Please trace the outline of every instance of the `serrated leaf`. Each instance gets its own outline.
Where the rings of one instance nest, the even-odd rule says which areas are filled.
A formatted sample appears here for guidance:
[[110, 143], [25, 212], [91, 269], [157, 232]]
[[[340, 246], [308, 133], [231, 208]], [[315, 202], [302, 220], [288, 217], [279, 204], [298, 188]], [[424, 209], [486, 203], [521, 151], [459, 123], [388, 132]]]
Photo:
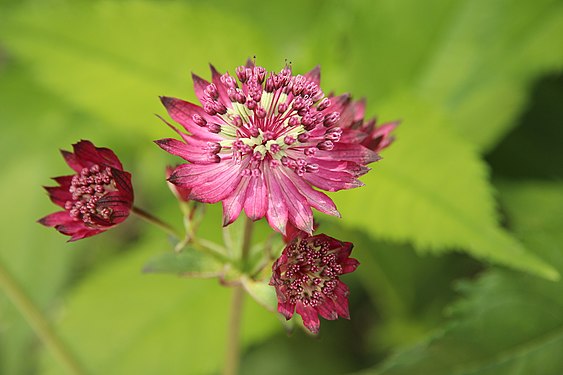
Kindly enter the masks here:
[[[73, 350], [91, 373], [116, 374], [195, 374], [214, 373], [220, 369], [224, 354], [231, 289], [223, 287], [215, 280], [192, 279], [180, 279], [166, 275], [153, 275], [140, 273], [141, 266], [152, 253], [154, 248], [165, 246], [164, 239], [157, 241], [145, 238], [141, 247], [111, 262], [97, 272], [89, 276], [68, 295], [63, 314], [56, 327], [66, 341], [72, 345]], [[242, 338], [244, 346], [263, 338], [278, 330], [279, 324], [276, 318], [255, 303], [246, 303], [242, 328]], [[60, 374], [60, 370], [54, 362], [45, 357], [42, 374]], [[108, 341], [108, 330], [112, 332]]]
[[143, 272], [150, 273], [170, 273], [190, 277], [207, 278], [220, 276], [223, 266], [216, 258], [211, 255], [201, 252], [188, 246], [178, 253], [174, 252], [167, 252], [153, 257], [143, 266]]
[[[563, 351], [563, 282], [552, 282], [509, 271], [493, 270], [476, 282], [463, 284], [461, 289], [466, 297], [452, 308], [455, 320], [436, 336], [400, 353], [375, 371], [365, 372], [381, 374], [416, 374], [425, 373], [438, 375], [483, 374], [498, 375], [520, 373], [538, 375], [563, 373], [563, 363], [560, 356]], [[501, 192], [512, 227], [516, 233], [529, 247], [549, 260], [559, 271], [563, 271], [563, 214], [563, 186], [559, 183], [504, 183]]]
[[[563, 68], [563, 49], [553, 47], [563, 45], [563, 5], [557, 0], [524, 1], [518, 0], [395, 1], [387, 0], [372, 2], [359, 0], [347, 2], [346, 12], [341, 10], [334, 0], [322, 8], [311, 34], [333, 41], [328, 47], [325, 43], [313, 43], [311, 48], [303, 53], [310, 59], [321, 59], [328, 62], [323, 68], [328, 67], [332, 74], [323, 76], [342, 90], [350, 91], [350, 84], [356, 89], [355, 93], [367, 96], [371, 103], [378, 103], [399, 91], [408, 90], [412, 94], [427, 98], [429, 106], [444, 112], [452, 121], [447, 125], [482, 150], [490, 150], [515, 125], [514, 120], [527, 100], [529, 85], [540, 75]], [[376, 105], [370, 112], [383, 114]], [[392, 119], [402, 113], [385, 113]]]
[[[454, 134], [445, 124], [443, 113], [431, 111], [425, 102], [406, 96], [393, 103], [387, 103], [386, 107], [397, 108], [402, 107], [404, 102], [409, 102], [409, 112], [404, 111], [404, 122], [397, 131], [397, 141], [383, 153], [384, 159], [374, 165], [374, 169], [363, 178], [366, 187], [350, 191], [340, 192], [335, 196], [345, 224], [353, 224], [379, 237], [399, 241], [410, 239], [418, 250], [436, 252], [457, 250], [464, 251], [478, 259], [509, 266], [555, 280], [559, 274], [552, 267], [527, 250], [498, 224], [492, 190], [487, 181], [487, 168], [478, 156], [474, 148]], [[372, 215], [369, 220], [358, 212], [366, 212]]]

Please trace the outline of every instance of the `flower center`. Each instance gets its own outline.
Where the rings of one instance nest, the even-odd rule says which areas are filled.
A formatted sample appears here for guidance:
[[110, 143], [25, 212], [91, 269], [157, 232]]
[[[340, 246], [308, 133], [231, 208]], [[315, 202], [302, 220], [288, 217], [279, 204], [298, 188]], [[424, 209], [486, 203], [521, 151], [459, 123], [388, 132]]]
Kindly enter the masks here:
[[281, 273], [281, 279], [287, 288], [290, 303], [295, 303], [300, 300], [304, 305], [314, 307], [321, 304], [325, 298], [333, 298], [338, 281], [338, 277], [342, 274], [342, 267], [337, 261], [335, 253], [329, 250], [328, 242], [317, 239], [313, 240], [304, 239], [300, 239], [299, 242], [291, 244], [289, 248], [288, 261], [286, 271]]
[[207, 148], [209, 161], [220, 162], [222, 158], [231, 156], [237, 163], [248, 160], [249, 174], [256, 175], [260, 173], [260, 167], [266, 163], [271, 167], [276, 167], [281, 164], [292, 169], [301, 176], [305, 173], [315, 173], [319, 166], [306, 160], [319, 150], [330, 151], [340, 139], [343, 130], [334, 126], [340, 119], [340, 112], [327, 112], [330, 101], [315, 82], [302, 75], [293, 76], [288, 65], [278, 73], [272, 72], [266, 77], [266, 70], [261, 67], [247, 67], [241, 66], [236, 69], [237, 79], [243, 84], [241, 90], [235, 78], [226, 73], [220, 78], [230, 102], [226, 107], [220, 100], [219, 88], [213, 83], [209, 84], [204, 91], [203, 107], [207, 114], [215, 116], [217, 123], [209, 123], [200, 116], [194, 114], [193, 119], [196, 124], [207, 127], [208, 131], [221, 135], [223, 139], [219, 142], [209, 142]]
[[98, 207], [98, 201], [109, 192], [116, 191], [116, 186], [110, 168], [101, 169], [99, 165], [95, 164], [89, 168], [83, 168], [81, 172], [73, 176], [69, 190], [73, 198], [65, 203], [65, 209], [68, 210], [71, 216], [89, 225], [96, 225], [95, 220], [109, 221], [112, 213], [111, 207]]

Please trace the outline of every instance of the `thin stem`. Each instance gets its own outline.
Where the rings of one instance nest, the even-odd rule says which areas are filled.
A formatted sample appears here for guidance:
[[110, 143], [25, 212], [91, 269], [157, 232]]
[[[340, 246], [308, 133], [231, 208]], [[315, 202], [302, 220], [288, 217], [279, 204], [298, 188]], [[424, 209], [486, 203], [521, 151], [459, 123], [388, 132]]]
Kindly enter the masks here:
[[39, 309], [27, 295], [23, 289], [15, 279], [10, 274], [0, 261], [0, 286], [22, 315], [43, 343], [51, 352], [56, 359], [66, 370], [68, 374], [77, 375], [82, 375], [86, 374], [70, 350], [56, 334], [49, 324], [45, 317]]
[[[242, 315], [245, 291], [241, 284], [234, 287], [232, 298], [230, 311], [226, 354], [223, 375], [234, 375], [238, 374], [240, 359], [240, 339]], [[250, 250], [253, 228], [253, 223], [251, 219], [247, 218], [246, 219], [242, 243], [241, 260], [241, 269], [244, 270], [247, 268], [247, 260]]]
[[245, 291], [241, 285], [234, 286], [231, 303], [229, 321], [227, 343], [227, 348], [223, 375], [237, 375], [240, 361], [240, 329]]
[[150, 223], [157, 226], [174, 238], [179, 241], [182, 236], [170, 225], [151, 214], [144, 210], [138, 207], [134, 206], [131, 211], [141, 218]]

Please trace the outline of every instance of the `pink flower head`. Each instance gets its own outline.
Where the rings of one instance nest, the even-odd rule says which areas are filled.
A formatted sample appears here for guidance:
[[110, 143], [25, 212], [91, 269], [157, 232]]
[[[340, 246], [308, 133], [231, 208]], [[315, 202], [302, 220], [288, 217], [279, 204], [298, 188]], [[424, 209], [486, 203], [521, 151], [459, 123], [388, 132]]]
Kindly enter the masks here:
[[314, 334], [318, 333], [320, 326], [319, 315], [328, 320], [336, 320], [339, 316], [349, 320], [348, 301], [349, 288], [339, 279], [340, 275], [353, 272], [359, 264], [357, 260], [349, 257], [354, 244], [347, 242], [342, 242], [326, 235], [320, 234], [311, 237], [299, 236], [286, 246], [281, 255], [273, 265], [273, 272], [270, 284], [276, 288], [278, 303], [278, 311], [288, 319], [292, 317], [295, 311], [302, 317], [304, 325]]
[[109, 149], [96, 147], [89, 141], [83, 140], [73, 145], [74, 153], [62, 151], [63, 156], [69, 166], [76, 172], [74, 175], [64, 176], [53, 178], [60, 185], [55, 187], [45, 187], [52, 201], [65, 210], [48, 215], [38, 221], [45, 226], [53, 227], [61, 233], [72, 237], [68, 241], [74, 241], [98, 234], [124, 221], [128, 216], [133, 203], [133, 191], [131, 183], [131, 175], [125, 171], [116, 155]]
[[212, 83], [193, 75], [196, 94], [202, 106], [169, 97], [161, 97], [162, 101], [172, 119], [182, 125], [188, 134], [171, 126], [181, 137], [183, 142], [170, 138], [156, 141], [161, 148], [190, 162], [176, 168], [169, 181], [191, 191], [190, 197], [201, 202], [212, 203], [222, 201], [224, 213], [223, 225], [227, 225], [235, 220], [243, 209], [249, 218], [257, 220], [265, 216], [275, 230], [285, 234], [288, 221], [306, 234], [313, 231], [313, 208], [330, 215], [340, 216], [333, 201], [325, 194], [315, 189], [335, 191], [363, 186], [358, 178], [369, 170], [365, 165], [379, 159], [377, 153], [364, 146], [356, 139], [343, 139], [344, 130], [340, 125], [342, 112], [345, 108], [341, 101], [325, 97], [319, 86], [321, 71], [317, 68], [304, 75], [293, 75], [290, 66], [286, 66], [278, 73], [267, 73], [265, 69], [250, 62], [236, 69], [236, 78], [227, 73], [222, 75], [211, 66]]

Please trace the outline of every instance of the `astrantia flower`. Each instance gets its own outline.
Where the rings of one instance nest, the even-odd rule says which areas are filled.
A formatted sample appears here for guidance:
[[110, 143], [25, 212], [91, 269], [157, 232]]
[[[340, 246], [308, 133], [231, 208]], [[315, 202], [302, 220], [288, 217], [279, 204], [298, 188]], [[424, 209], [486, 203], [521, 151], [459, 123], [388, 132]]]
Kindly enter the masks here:
[[319, 331], [320, 324], [319, 315], [328, 320], [336, 320], [339, 316], [349, 320], [348, 300], [349, 288], [340, 280], [339, 276], [354, 271], [359, 264], [358, 260], [349, 257], [354, 244], [347, 242], [342, 242], [326, 235], [320, 234], [311, 237], [303, 236], [296, 237], [283, 251], [281, 256], [273, 265], [273, 272], [270, 284], [275, 287], [278, 300], [278, 311], [289, 320], [296, 311], [302, 317], [305, 327], [315, 334]]
[[348, 130], [341, 128], [342, 113], [350, 103], [336, 98], [327, 98], [319, 87], [320, 73], [318, 67], [305, 75], [293, 75], [288, 65], [278, 73], [270, 72], [250, 62], [236, 69], [236, 78], [227, 73], [222, 75], [212, 67], [212, 83], [194, 75], [195, 90], [201, 106], [170, 97], [161, 98], [170, 116], [187, 130], [189, 134], [177, 130], [184, 142], [168, 138], [156, 142], [163, 149], [190, 162], [177, 167], [168, 181], [191, 191], [191, 199], [209, 203], [222, 201], [224, 212], [224, 225], [234, 222], [243, 209], [251, 219], [256, 220], [265, 216], [275, 230], [285, 233], [288, 221], [303, 232], [312, 233], [313, 225], [312, 207], [329, 215], [340, 216], [333, 202], [326, 194], [314, 189], [334, 191], [362, 186], [358, 178], [369, 170], [365, 165], [379, 159], [378, 154], [360, 143], [364, 140], [350, 135], [356, 132], [347, 122]]
[[60, 185], [55, 187], [45, 187], [49, 194], [52, 201], [65, 210], [48, 215], [38, 221], [45, 226], [53, 227], [63, 234], [71, 236], [69, 242], [92, 236], [102, 232], [124, 221], [128, 216], [133, 203], [133, 191], [131, 183], [131, 175], [125, 171], [116, 155], [109, 149], [96, 147], [89, 141], [84, 140], [73, 145], [74, 153], [62, 151], [63, 156], [69, 166], [76, 172], [74, 175], [64, 176], [53, 178]]

